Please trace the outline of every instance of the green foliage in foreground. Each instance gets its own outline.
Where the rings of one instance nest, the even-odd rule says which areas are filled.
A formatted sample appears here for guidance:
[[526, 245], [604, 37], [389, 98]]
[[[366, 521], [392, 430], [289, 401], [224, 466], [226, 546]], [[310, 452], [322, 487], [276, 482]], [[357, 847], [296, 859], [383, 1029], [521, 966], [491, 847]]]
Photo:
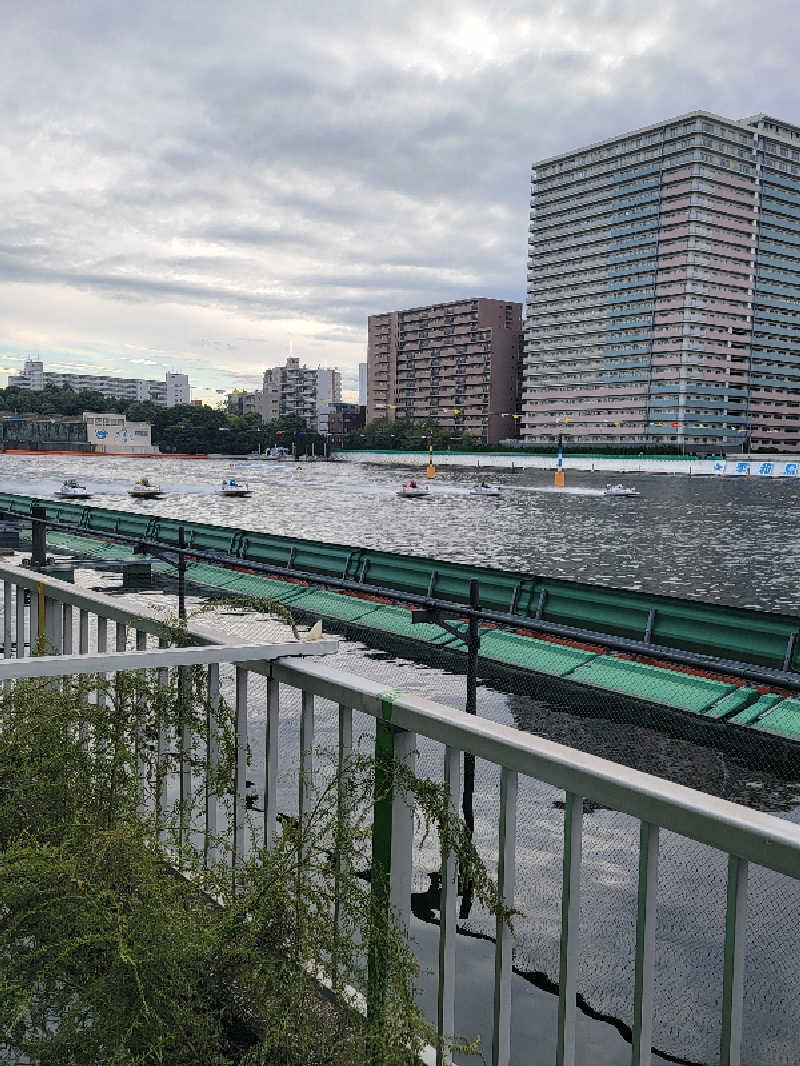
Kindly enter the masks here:
[[[220, 760], [213, 771], [199, 739], [183, 755], [192, 762], [193, 792], [176, 805], [158, 802], [165, 772], [177, 770], [183, 725], [202, 738], [209, 710], [204, 671], [184, 668], [179, 678], [123, 674], [112, 680], [18, 682], [3, 694], [0, 709], [0, 1059], [52, 1066], [95, 1064], [241, 1064], [247, 1066], [381, 1062], [388, 1066], [415, 1063], [419, 1049], [435, 1038], [414, 1005], [416, 967], [406, 940], [390, 921], [375, 925], [366, 876], [376, 776], [372, 759], [358, 752], [342, 765], [320, 752], [310, 812], [302, 822], [285, 818], [272, 853], [255, 850], [232, 880], [229, 825], [221, 827], [205, 857], [189, 845], [186, 827], [204, 808], [207, 789], [224, 799], [233, 790], [236, 743], [233, 712], [225, 702], [219, 710]], [[406, 788], [421, 821], [457, 852], [461, 870], [486, 908], [509, 919], [460, 819], [450, 813], [444, 789], [392, 765], [389, 786]], [[365, 945], [376, 936], [386, 977], [382, 1011], [370, 1025], [353, 1006], [352, 996], [368, 989]], [[325, 996], [316, 977], [323, 971], [331, 981], [333, 993]], [[159, 732], [166, 755], [157, 758]]]

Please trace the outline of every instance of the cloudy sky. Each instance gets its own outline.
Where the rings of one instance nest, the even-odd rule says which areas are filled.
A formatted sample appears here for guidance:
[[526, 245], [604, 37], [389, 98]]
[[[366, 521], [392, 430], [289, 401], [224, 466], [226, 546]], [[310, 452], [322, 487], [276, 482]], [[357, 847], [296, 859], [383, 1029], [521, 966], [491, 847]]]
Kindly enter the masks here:
[[197, 397], [213, 398], [215, 388], [252, 387], [264, 367], [282, 362], [289, 350], [312, 365], [340, 366], [349, 390], [365, 351], [367, 314], [467, 295], [523, 299], [530, 163], [551, 154], [699, 107], [736, 118], [763, 110], [800, 124], [796, 48], [800, 18], [795, 0], [659, 0], [564, 0], [558, 3], [401, 2], [141, 0], [0, 0], [0, 378], [34, 352], [50, 366], [158, 377], [168, 368], [188, 372]]

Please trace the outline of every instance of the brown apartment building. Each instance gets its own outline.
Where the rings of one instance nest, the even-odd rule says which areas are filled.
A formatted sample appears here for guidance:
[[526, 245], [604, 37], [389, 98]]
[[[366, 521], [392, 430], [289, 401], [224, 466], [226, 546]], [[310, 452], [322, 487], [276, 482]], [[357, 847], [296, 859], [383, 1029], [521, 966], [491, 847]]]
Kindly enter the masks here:
[[476, 298], [368, 316], [368, 378], [367, 421], [381, 418], [423, 421], [430, 419], [454, 433], [461, 432], [488, 443], [517, 436], [521, 384], [522, 304], [500, 300]]

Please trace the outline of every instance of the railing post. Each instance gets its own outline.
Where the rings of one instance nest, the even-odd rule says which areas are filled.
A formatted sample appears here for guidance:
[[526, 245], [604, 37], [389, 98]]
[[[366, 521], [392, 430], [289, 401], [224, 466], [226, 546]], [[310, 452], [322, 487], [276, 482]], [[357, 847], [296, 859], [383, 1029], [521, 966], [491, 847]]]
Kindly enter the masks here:
[[659, 827], [643, 821], [640, 825], [640, 840], [634, 988], [634, 1011], [632, 1033], [632, 1066], [650, 1066], [651, 1062], [655, 941], [659, 847]]
[[[167, 727], [162, 709], [159, 713], [155, 777], [156, 801], [156, 822], [160, 839], [165, 840], [167, 836], [167, 832], [165, 824], [165, 815], [168, 793], [167, 784], [166, 756], [168, 745]], [[169, 687], [169, 672], [167, 668], [162, 668], [157, 671], [159, 685], [163, 691], [165, 700], [168, 699]], [[159, 640], [159, 647], [164, 648], [168, 646], [168, 640], [162, 636]]]
[[79, 654], [88, 654], [89, 650], [89, 611], [80, 608], [79, 617]]
[[12, 647], [13, 637], [12, 626], [13, 622], [12, 605], [12, 585], [10, 581], [3, 581], [3, 657], [7, 659], [12, 657]]
[[267, 686], [267, 708], [264, 791], [264, 849], [268, 851], [273, 850], [277, 816], [277, 794], [279, 743], [279, 710], [280, 688], [278, 681], [270, 675]]
[[[298, 800], [301, 841], [305, 841], [306, 827], [306, 821], [308, 817], [312, 800], [313, 778], [314, 716], [314, 694], [302, 690], [301, 697], [300, 741], [299, 768], [299, 795]], [[306, 848], [304, 843], [301, 847], [301, 859], [306, 855]]]
[[17, 658], [25, 658], [25, 590], [23, 586], [17, 584], [15, 598], [15, 650]]
[[205, 830], [204, 837], [204, 863], [208, 865], [209, 857], [213, 863], [217, 855], [217, 798], [215, 781], [219, 760], [219, 718], [220, 696], [219, 664], [209, 664], [207, 671], [207, 700], [208, 704], [206, 728]]
[[[509, 1066], [510, 1056], [512, 954], [512, 931], [499, 916], [496, 923], [494, 994], [492, 1052], [492, 1066]], [[515, 889], [515, 866], [518, 778], [516, 772], [503, 767], [501, 771], [499, 829], [498, 887], [500, 899], [506, 907], [513, 908]]]
[[380, 1051], [380, 1035], [384, 1024], [388, 974], [387, 964], [390, 915], [393, 808], [393, 767], [395, 752], [395, 731], [391, 725], [392, 701], [391, 696], [381, 700], [381, 717], [376, 720], [374, 781], [374, 801], [371, 854], [370, 909], [370, 938], [368, 948], [367, 1002], [367, 1023], [373, 1036], [369, 1057], [371, 1066], [380, 1066], [382, 1059]]
[[62, 604], [61, 633], [61, 645], [60, 650], [63, 655], [72, 655], [73, 651], [73, 618], [72, 605], [68, 604]]
[[[443, 840], [441, 874], [438, 993], [437, 1000], [437, 1026], [439, 1041], [437, 1048], [437, 1066], [443, 1066], [451, 1061], [449, 1046], [455, 1036], [455, 966], [456, 920], [458, 892], [458, 873], [456, 857], [452, 849]], [[444, 769], [444, 783], [448, 794], [450, 818], [457, 817], [459, 799], [461, 788], [461, 752], [448, 746], [445, 750]]]
[[[97, 617], [97, 650], [99, 654], [107, 653], [108, 647], [108, 619], [98, 614]], [[104, 690], [99, 690], [97, 697], [97, 705], [102, 707], [106, 705], [106, 694]], [[107, 675], [99, 675], [102, 677], [107, 678]]]
[[558, 1027], [558, 1035], [556, 1061], [557, 1066], [574, 1066], [575, 1054], [577, 971], [578, 965], [580, 902], [580, 878], [581, 874], [583, 798], [567, 791], [565, 807], [560, 960]]
[[[10, 581], [4, 581], [3, 586], [3, 657], [7, 659], [11, 658], [13, 654], [13, 628], [12, 585]], [[6, 691], [10, 688], [12, 682], [6, 681], [3, 686]]]
[[45, 630], [45, 613], [44, 590], [43, 582], [39, 581], [36, 589], [30, 591], [30, 611], [29, 636], [30, 656], [39, 654], [39, 646], [43, 642]]
[[742, 1029], [744, 952], [746, 932], [748, 876], [748, 862], [734, 855], [728, 855], [728, 868], [726, 926], [724, 957], [720, 1066], [740, 1066]]
[[[394, 786], [392, 800], [392, 844], [390, 902], [396, 920], [401, 930], [408, 936], [410, 930], [414, 823], [414, 795], [401, 786]], [[416, 771], [416, 734], [405, 730], [397, 730], [394, 739], [394, 756], [396, 765], [402, 764], [412, 775]]]
[[232, 863], [234, 874], [244, 855], [245, 833], [247, 761], [248, 733], [247, 706], [248, 671], [236, 665], [235, 672], [235, 776], [233, 804], [233, 815], [234, 829]]
[[[139, 671], [139, 682], [142, 688], [138, 694], [135, 707], [136, 718], [135, 727], [135, 745], [137, 768], [137, 785], [138, 807], [140, 815], [146, 815], [146, 802], [147, 760], [145, 755], [146, 747], [146, 720], [148, 712], [147, 697], [144, 690], [145, 672]], [[137, 651], [147, 651], [147, 632], [136, 629], [135, 634], [135, 646]]]
[[61, 652], [63, 631], [62, 603], [54, 598], [45, 596], [44, 602], [45, 608], [44, 633], [45, 639], [43, 651], [45, 655]]
[[[79, 609], [78, 636], [78, 654], [88, 654], [89, 646], [89, 615], [87, 610]], [[81, 720], [79, 728], [79, 741], [84, 744], [88, 743], [89, 737], [89, 724], [84, 716]], [[84, 686], [81, 692], [81, 704], [85, 706], [88, 702], [88, 694]]]
[[347, 869], [346, 860], [343, 854], [343, 843], [348, 829], [349, 821], [346, 805], [345, 786], [345, 775], [349, 773], [348, 763], [352, 753], [352, 709], [345, 705], [339, 705], [338, 714], [337, 787], [337, 811], [335, 857], [334, 920], [334, 941], [331, 976], [334, 988], [337, 988], [338, 976], [340, 927], [341, 923], [341, 903], [342, 881]]

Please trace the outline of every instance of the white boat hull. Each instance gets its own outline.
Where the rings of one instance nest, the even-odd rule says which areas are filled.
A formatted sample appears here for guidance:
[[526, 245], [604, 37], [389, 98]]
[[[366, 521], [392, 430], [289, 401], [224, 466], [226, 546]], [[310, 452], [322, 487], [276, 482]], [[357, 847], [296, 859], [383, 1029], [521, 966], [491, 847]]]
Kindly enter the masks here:
[[427, 489], [402, 489], [397, 491], [397, 495], [402, 498], [423, 498], [428, 496], [429, 494]]

